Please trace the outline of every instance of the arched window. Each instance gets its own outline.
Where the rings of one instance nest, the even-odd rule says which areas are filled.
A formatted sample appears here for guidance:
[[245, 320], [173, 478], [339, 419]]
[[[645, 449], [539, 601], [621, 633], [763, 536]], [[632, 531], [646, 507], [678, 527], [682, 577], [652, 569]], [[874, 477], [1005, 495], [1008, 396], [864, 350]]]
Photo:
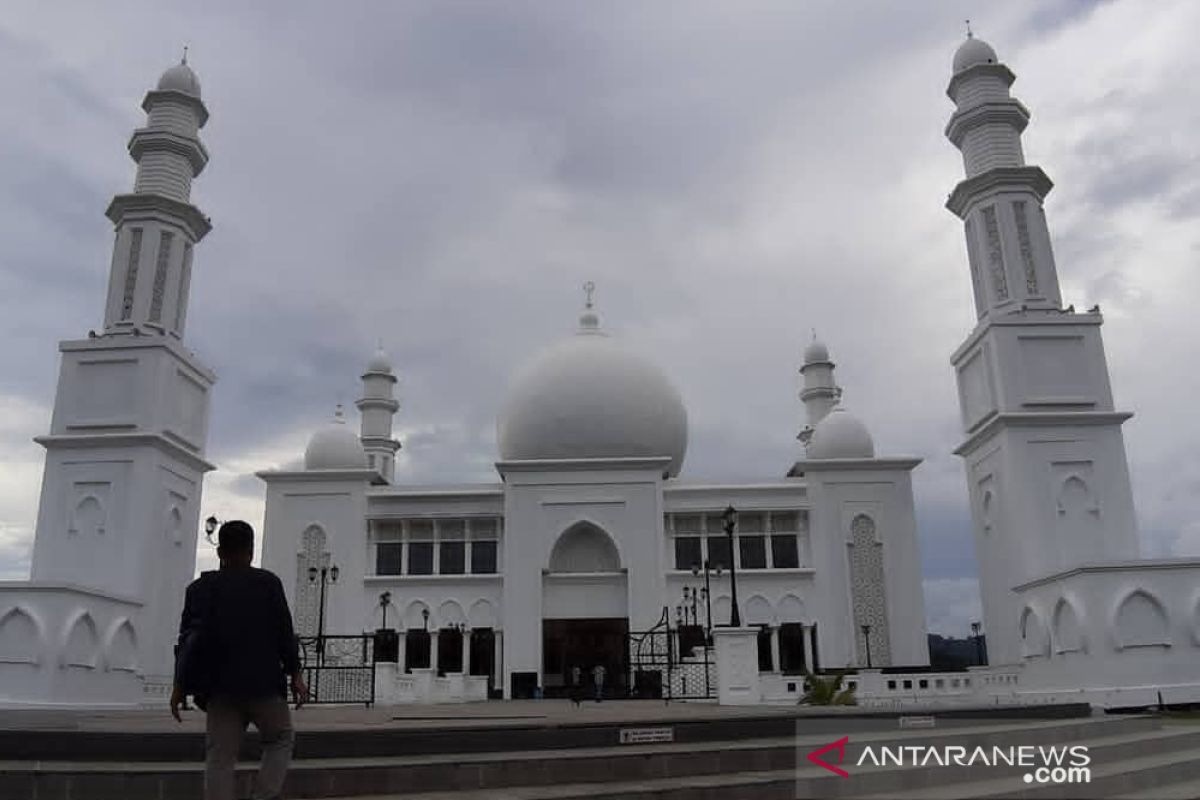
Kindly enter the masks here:
[[597, 526], [587, 522], [579, 522], [563, 533], [555, 544], [550, 555], [549, 568], [551, 572], [568, 573], [616, 571], [620, 569], [620, 558], [616, 547], [609, 535]]
[[1170, 646], [1168, 616], [1161, 602], [1147, 590], [1138, 589], [1129, 593], [1119, 604], [1115, 617], [1115, 637], [1118, 649], [1138, 647]]

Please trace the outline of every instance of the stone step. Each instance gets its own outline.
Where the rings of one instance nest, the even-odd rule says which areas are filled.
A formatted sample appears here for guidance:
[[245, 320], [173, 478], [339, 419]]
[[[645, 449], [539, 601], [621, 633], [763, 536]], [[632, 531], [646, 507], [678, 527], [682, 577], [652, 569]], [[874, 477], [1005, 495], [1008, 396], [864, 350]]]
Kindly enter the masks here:
[[[845, 784], [841, 796], [861, 798], [865, 800], [909, 800], [995, 797], [1050, 797], [1071, 796], [1058, 794], [1062, 787], [1029, 786], [1021, 780], [1028, 768], [1004, 765], [988, 767], [894, 767], [859, 767]], [[1093, 780], [1083, 796], [1101, 796], [1103, 783], [1099, 779], [1138, 765], [1141, 759], [1165, 759], [1169, 761], [1189, 757], [1200, 745], [1200, 730], [1191, 731], [1172, 728], [1158, 731], [1100, 737], [1069, 742], [1088, 746]], [[1064, 744], [1061, 740], [1052, 744]]]
[[1162, 785], [1124, 794], [1114, 795], [1114, 800], [1200, 800], [1200, 779]]
[[[578, 748], [558, 751], [537, 750], [509, 752], [296, 760], [289, 778], [289, 797], [352, 797], [373, 794], [476, 790], [495, 792], [520, 787], [532, 789], [591, 782], [592, 791], [603, 782], [692, 779], [723, 774], [735, 781], [752, 774], [755, 785], [777, 782], [760, 778], [759, 773], [785, 771], [792, 781], [802, 772], [815, 779], [837, 777], [804, 761], [805, 754], [839, 737], [823, 733], [770, 739]], [[190, 762], [0, 763], [0, 797], [36, 796], [43, 800], [73, 797], [71, 787], [86, 787], [90, 798], [177, 800], [199, 796], [202, 768], [199, 759]], [[1092, 718], [1047, 721], [1037, 720], [988, 725], [962, 724], [924, 730], [853, 732], [846, 760], [852, 764], [866, 744], [945, 743], [979, 746], [1072, 742], [1116, 737], [1128, 743], [1158, 733], [1159, 721], [1149, 717]], [[239, 768], [245, 782], [253, 772], [254, 765], [246, 764]], [[938, 776], [931, 780], [948, 780], [951, 776]]]

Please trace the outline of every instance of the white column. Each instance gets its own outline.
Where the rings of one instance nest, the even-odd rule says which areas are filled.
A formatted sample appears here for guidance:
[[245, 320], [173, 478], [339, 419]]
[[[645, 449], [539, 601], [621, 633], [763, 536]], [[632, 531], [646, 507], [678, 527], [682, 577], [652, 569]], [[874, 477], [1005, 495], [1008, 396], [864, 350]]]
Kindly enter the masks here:
[[462, 671], [464, 675], [470, 675], [470, 653], [471, 655], [470, 640], [473, 632], [469, 628], [463, 632], [461, 638], [462, 656], [460, 660], [462, 667]]
[[755, 705], [763, 701], [757, 659], [757, 641], [758, 629], [753, 627], [728, 628], [728, 627], [713, 629], [717, 674], [718, 702], [722, 705]]
[[397, 660], [399, 673], [402, 674], [405, 672], [406, 658], [406, 631], [398, 631], [398, 655]]
[[771, 632], [772, 671], [777, 673], [782, 672], [780, 656], [780, 647], [779, 638], [780, 626], [773, 626]]
[[435, 675], [438, 669], [438, 646], [439, 634], [437, 630], [430, 632], [430, 667]]

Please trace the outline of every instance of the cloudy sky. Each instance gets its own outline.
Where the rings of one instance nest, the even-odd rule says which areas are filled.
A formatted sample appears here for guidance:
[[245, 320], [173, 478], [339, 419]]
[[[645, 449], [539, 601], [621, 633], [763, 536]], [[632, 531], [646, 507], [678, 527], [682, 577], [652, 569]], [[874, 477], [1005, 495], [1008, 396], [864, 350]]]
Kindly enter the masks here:
[[[1105, 310], [1105, 338], [1118, 406], [1138, 414], [1125, 428], [1145, 554], [1200, 553], [1200, 427], [1196, 423], [1200, 230], [1200, 49], [1200, 3], [1163, 1], [907, 2], [675, 2], [337, 4], [8, 3], [0, 25], [0, 334], [0, 578], [27, 576], [43, 457], [32, 437], [48, 429], [58, 365], [56, 342], [100, 325], [113, 231], [102, 213], [111, 195], [131, 187], [134, 167], [124, 150], [144, 93], [188, 42], [212, 117], [202, 134], [213, 158], [192, 196], [216, 226], [197, 251], [187, 342], [217, 372], [209, 455], [221, 468], [207, 479], [203, 512], [261, 520], [263, 487], [251, 472], [296, 458], [312, 429], [358, 395], [357, 375], [380, 338], [400, 372], [403, 482], [494, 480], [495, 418], [509, 373], [537, 348], [573, 330], [585, 280], [594, 280], [605, 325], [662, 365], [684, 393], [691, 421], [685, 480], [779, 478], [796, 456], [798, 355], [815, 327], [831, 347], [848, 406], [869, 422], [882, 453], [923, 456], [915, 481], [930, 630], [962, 635], [979, 608], [961, 463], [956, 393], [948, 356], [974, 324], [960, 223], [941, 205], [961, 174], [961, 158], [941, 133], [952, 106], [944, 92], [965, 16], [1019, 76], [1013, 91], [1033, 112], [1025, 153], [1057, 182], [1047, 206], [1066, 302]], [[200, 566], [212, 566], [211, 548], [200, 544]]]

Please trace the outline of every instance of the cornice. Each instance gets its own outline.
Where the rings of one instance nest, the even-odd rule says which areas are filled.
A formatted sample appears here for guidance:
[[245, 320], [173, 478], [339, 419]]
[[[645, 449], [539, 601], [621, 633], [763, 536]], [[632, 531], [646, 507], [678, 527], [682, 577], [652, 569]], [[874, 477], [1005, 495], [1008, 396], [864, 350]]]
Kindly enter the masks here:
[[944, 133], [956, 147], [960, 146], [963, 138], [968, 131], [988, 123], [1001, 123], [1010, 124], [1018, 134], [1024, 131], [1030, 120], [1030, 114], [1020, 101], [1013, 98], [1007, 98], [1002, 100], [993, 100], [984, 102], [953, 112], [946, 126]]
[[160, 432], [120, 432], [110, 433], [52, 434], [35, 437], [34, 441], [49, 449], [59, 448], [74, 449], [105, 447], [117, 447], [152, 446], [202, 472], [208, 472], [214, 470], [216, 466], [178, 441], [172, 439]]
[[946, 207], [961, 218], [965, 218], [970, 204], [990, 193], [1001, 191], [1019, 189], [1027, 189], [1033, 192], [1040, 202], [1044, 199], [1053, 186], [1052, 182], [1039, 166], [1022, 166], [1020, 167], [997, 167], [960, 182], [947, 199]]
[[148, 115], [154, 105], [163, 101], [171, 101], [180, 102], [191, 107], [198, 113], [198, 127], [203, 128], [209, 118], [209, 112], [201, 99], [193, 95], [173, 90], [151, 90], [145, 95], [141, 107]]
[[1022, 591], [1057, 581], [1084, 574], [1092, 574], [1152, 570], [1157, 571], [1183, 569], [1200, 569], [1200, 558], [1188, 557], [1152, 559], [1133, 559], [1110, 562], [1097, 562], [1084, 564], [1037, 578], [1013, 587], [1013, 591]]
[[955, 455], [966, 456], [1001, 427], [1095, 426], [1120, 424], [1134, 416], [1131, 412], [1107, 411], [1040, 411], [1038, 412], [1002, 412], [991, 417], [953, 451]]
[[106, 216], [116, 225], [130, 217], [152, 217], [159, 215], [168, 217], [169, 221], [181, 224], [188, 229], [194, 242], [199, 242], [212, 229], [211, 220], [193, 205], [157, 193], [133, 193], [115, 196], [106, 211]]
[[910, 471], [922, 463], [923, 459], [910, 457], [889, 457], [887, 458], [863, 459], [803, 459], [796, 461], [788, 473], [788, 477], [798, 477], [810, 472], [856, 471], [854, 472], [903, 470]]

